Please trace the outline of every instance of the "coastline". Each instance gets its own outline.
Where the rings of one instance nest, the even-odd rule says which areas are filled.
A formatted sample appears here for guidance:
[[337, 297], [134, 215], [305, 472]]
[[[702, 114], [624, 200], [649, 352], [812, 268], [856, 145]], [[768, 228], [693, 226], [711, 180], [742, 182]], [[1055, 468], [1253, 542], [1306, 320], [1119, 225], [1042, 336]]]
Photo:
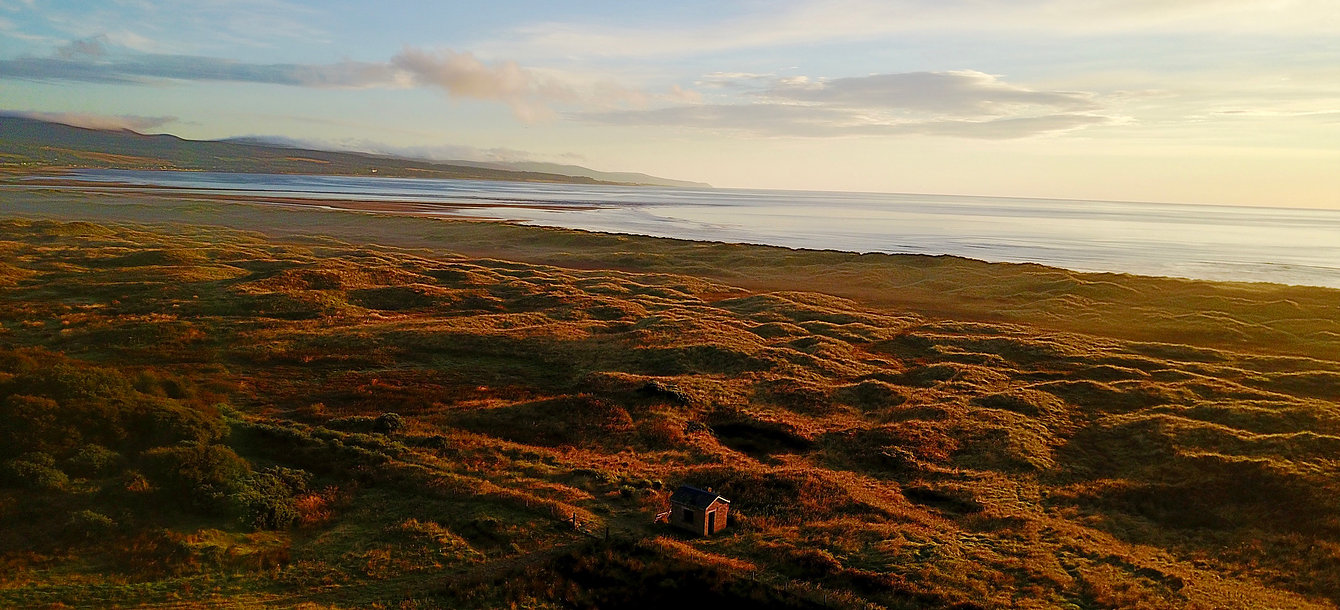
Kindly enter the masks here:
[[992, 262], [1033, 263], [1083, 272], [1129, 274], [1234, 282], [1267, 282], [1340, 288], [1340, 244], [1333, 240], [1340, 227], [1340, 211], [1274, 210], [1219, 206], [1198, 207], [1145, 203], [948, 196], [738, 190], [708, 191], [627, 187], [580, 187], [452, 180], [410, 180], [355, 177], [254, 175], [95, 171], [70, 177], [100, 188], [166, 188], [163, 192], [246, 198], [260, 202], [321, 204], [347, 208], [380, 209], [388, 213], [459, 215], [531, 225], [668, 238], [866, 253], [945, 254]]

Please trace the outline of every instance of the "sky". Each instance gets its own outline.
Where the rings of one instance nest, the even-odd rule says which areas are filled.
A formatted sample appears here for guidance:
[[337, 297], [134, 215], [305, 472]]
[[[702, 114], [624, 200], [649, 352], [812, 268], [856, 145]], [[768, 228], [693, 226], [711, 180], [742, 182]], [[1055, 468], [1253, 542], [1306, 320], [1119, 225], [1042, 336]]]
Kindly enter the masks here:
[[265, 137], [335, 148], [456, 159], [573, 163], [605, 171], [637, 171], [727, 187], [894, 192], [1340, 208], [1340, 1], [1324, 0], [833, 0], [629, 2], [254, 0], [0, 0], [0, 112], [198, 139]]

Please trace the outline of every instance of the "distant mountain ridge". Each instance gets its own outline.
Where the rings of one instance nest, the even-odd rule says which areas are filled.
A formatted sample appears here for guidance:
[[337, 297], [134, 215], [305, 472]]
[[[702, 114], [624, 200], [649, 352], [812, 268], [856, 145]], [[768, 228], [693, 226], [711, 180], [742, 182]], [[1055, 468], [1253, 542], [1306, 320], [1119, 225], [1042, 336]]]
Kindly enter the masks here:
[[147, 135], [132, 131], [91, 129], [18, 116], [0, 114], [0, 168], [23, 169], [78, 168], [205, 171], [496, 180], [590, 184], [624, 184], [707, 187], [702, 183], [671, 180], [638, 173], [609, 173], [576, 166], [541, 163], [497, 163], [458, 161], [435, 161], [366, 153], [323, 150], [252, 138], [225, 140], [189, 140], [168, 134]]

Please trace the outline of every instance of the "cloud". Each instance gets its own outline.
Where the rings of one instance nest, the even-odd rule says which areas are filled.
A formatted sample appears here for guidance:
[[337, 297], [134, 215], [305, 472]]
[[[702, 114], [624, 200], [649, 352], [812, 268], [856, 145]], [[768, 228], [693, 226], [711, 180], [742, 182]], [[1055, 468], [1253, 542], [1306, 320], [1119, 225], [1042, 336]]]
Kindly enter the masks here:
[[527, 68], [513, 61], [487, 62], [468, 52], [407, 47], [385, 62], [346, 61], [327, 64], [257, 64], [202, 56], [111, 52], [102, 36], [64, 44], [52, 57], [0, 60], [0, 78], [101, 83], [144, 84], [166, 80], [240, 82], [315, 88], [436, 88], [450, 98], [505, 103], [522, 122], [538, 122], [560, 116], [556, 108], [567, 109], [569, 116], [600, 123], [681, 126], [762, 134], [812, 137], [917, 133], [986, 138], [1009, 138], [1071, 130], [1107, 121], [1092, 93], [1030, 89], [979, 71], [912, 72], [817, 80], [802, 76], [780, 77], [745, 73], [713, 73], [699, 81], [724, 84], [755, 103], [704, 105], [701, 93], [675, 85], [662, 93], [640, 91], [606, 80], [579, 79], [565, 73]]
[[703, 76], [695, 83], [698, 87], [725, 89], [755, 86], [762, 82], [774, 80], [775, 75], [744, 72], [715, 72]]
[[70, 60], [78, 58], [96, 58], [104, 55], [106, 51], [104, 46], [105, 36], [100, 36], [86, 39], [75, 40], [61, 46], [56, 49], [56, 56], [65, 60]]
[[0, 111], [0, 116], [18, 117], [57, 123], [78, 127], [103, 130], [129, 130], [139, 132], [144, 132], [174, 121], [177, 117], [167, 116], [151, 117], [132, 115], [104, 115], [83, 113], [21, 111]]
[[67, 81], [98, 83], [146, 84], [159, 80], [244, 82], [314, 87], [351, 87], [384, 86], [394, 83], [394, 71], [385, 64], [350, 62], [322, 65], [286, 64], [255, 64], [216, 58], [184, 55], [136, 54], [120, 59], [102, 61], [103, 54], [95, 44], [82, 42], [74, 47], [63, 47], [55, 57], [22, 57], [0, 61], [0, 78], [13, 78], [46, 82]]
[[786, 2], [755, 3], [756, 9], [730, 18], [684, 24], [659, 23], [653, 27], [637, 24], [594, 25], [566, 22], [546, 22], [515, 28], [507, 38], [494, 41], [486, 50], [535, 57], [639, 57], [701, 55], [733, 50], [842, 41], [867, 40], [908, 33], [1051, 35], [1065, 36], [1102, 35], [1201, 34], [1219, 36], [1229, 33], [1249, 34], [1322, 35], [1340, 33], [1340, 11], [1334, 10], [1334, 0], [1184, 0], [1168, 1], [1136, 0], [1013, 0], [1006, 2], [949, 2], [941, 0], [793, 0]]
[[608, 80], [598, 81], [583, 80], [555, 72], [525, 68], [513, 61], [485, 62], [469, 52], [434, 51], [408, 47], [385, 62], [345, 61], [327, 64], [251, 63], [211, 57], [187, 55], [109, 52], [106, 35], [70, 42], [48, 57], [22, 57], [0, 61], [0, 77], [48, 82], [65, 81], [111, 84], [150, 84], [164, 80], [238, 82], [317, 88], [396, 88], [425, 87], [441, 89], [448, 97], [502, 102], [522, 121], [532, 122], [556, 117], [553, 105], [568, 105], [596, 109], [645, 106], [651, 100], [690, 102], [700, 99], [696, 92], [675, 86], [665, 93], [655, 94], [628, 88]]
[[195, 0], [188, 2], [173, 0], [116, 0], [100, 2], [42, 2], [29, 21], [43, 22], [44, 27], [61, 35], [78, 38], [102, 35], [114, 43], [147, 52], [204, 54], [235, 51], [240, 48], [268, 49], [277, 47], [285, 41], [330, 42], [330, 36], [321, 26], [328, 21], [329, 10], [322, 6], [305, 6], [306, 3], [281, 0]]
[[890, 120], [875, 118], [859, 111], [838, 108], [770, 103], [722, 104], [674, 107], [642, 111], [622, 111], [580, 114], [575, 118], [603, 124], [629, 126], [682, 127], [780, 137], [817, 137], [923, 135], [948, 136], [979, 139], [1013, 139], [1067, 131], [1114, 122], [1113, 118], [1091, 114], [1066, 113], [1019, 117], [966, 119], [937, 118]]
[[520, 119], [531, 122], [555, 116], [547, 104], [551, 102], [574, 102], [580, 97], [571, 86], [557, 79], [544, 77], [522, 68], [517, 62], [507, 61], [487, 65], [472, 54], [449, 51], [433, 52], [412, 48], [407, 48], [391, 59], [390, 65], [408, 74], [416, 84], [438, 87], [453, 97], [500, 101], [508, 104]]
[[821, 137], [900, 135], [936, 135], [986, 139], [1006, 139], [1069, 131], [1113, 122], [1091, 93], [1038, 90], [1003, 82], [999, 77], [975, 71], [897, 73], [833, 79], [812, 79], [805, 77], [726, 76], [731, 83], [751, 83], [756, 88], [747, 94], [755, 102], [580, 113], [575, 118], [603, 124], [696, 128], [768, 136]]
[[949, 71], [945, 72], [915, 72], [835, 79], [817, 82], [793, 79], [782, 81], [761, 93], [763, 97], [852, 108], [889, 109], [959, 115], [997, 115], [1028, 107], [1044, 107], [1071, 111], [1092, 110], [1096, 107], [1090, 94], [1077, 92], [1039, 91], [1005, 83], [995, 76], [975, 71]]

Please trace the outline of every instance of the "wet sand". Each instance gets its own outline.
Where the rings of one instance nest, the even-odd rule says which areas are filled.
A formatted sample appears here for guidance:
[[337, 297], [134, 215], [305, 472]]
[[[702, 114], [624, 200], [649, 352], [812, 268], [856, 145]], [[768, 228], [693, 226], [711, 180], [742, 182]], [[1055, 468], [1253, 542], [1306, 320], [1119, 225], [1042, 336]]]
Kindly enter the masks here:
[[499, 222], [512, 222], [483, 216], [472, 216], [464, 211], [472, 209], [505, 209], [510, 208], [561, 211], [566, 210], [590, 210], [598, 207], [587, 205], [547, 205], [530, 202], [503, 203], [491, 202], [487, 203], [459, 202], [444, 203], [401, 200], [379, 200], [261, 195], [207, 191], [199, 189], [165, 186], [151, 186], [111, 182], [95, 182], [59, 177], [30, 178], [18, 184], [0, 185], [3, 189], [52, 189], [65, 192], [70, 191], [92, 195], [152, 198], [177, 201], [188, 200], [262, 204], [299, 207], [308, 207], [334, 210], [430, 217], [449, 216], [453, 218]]

